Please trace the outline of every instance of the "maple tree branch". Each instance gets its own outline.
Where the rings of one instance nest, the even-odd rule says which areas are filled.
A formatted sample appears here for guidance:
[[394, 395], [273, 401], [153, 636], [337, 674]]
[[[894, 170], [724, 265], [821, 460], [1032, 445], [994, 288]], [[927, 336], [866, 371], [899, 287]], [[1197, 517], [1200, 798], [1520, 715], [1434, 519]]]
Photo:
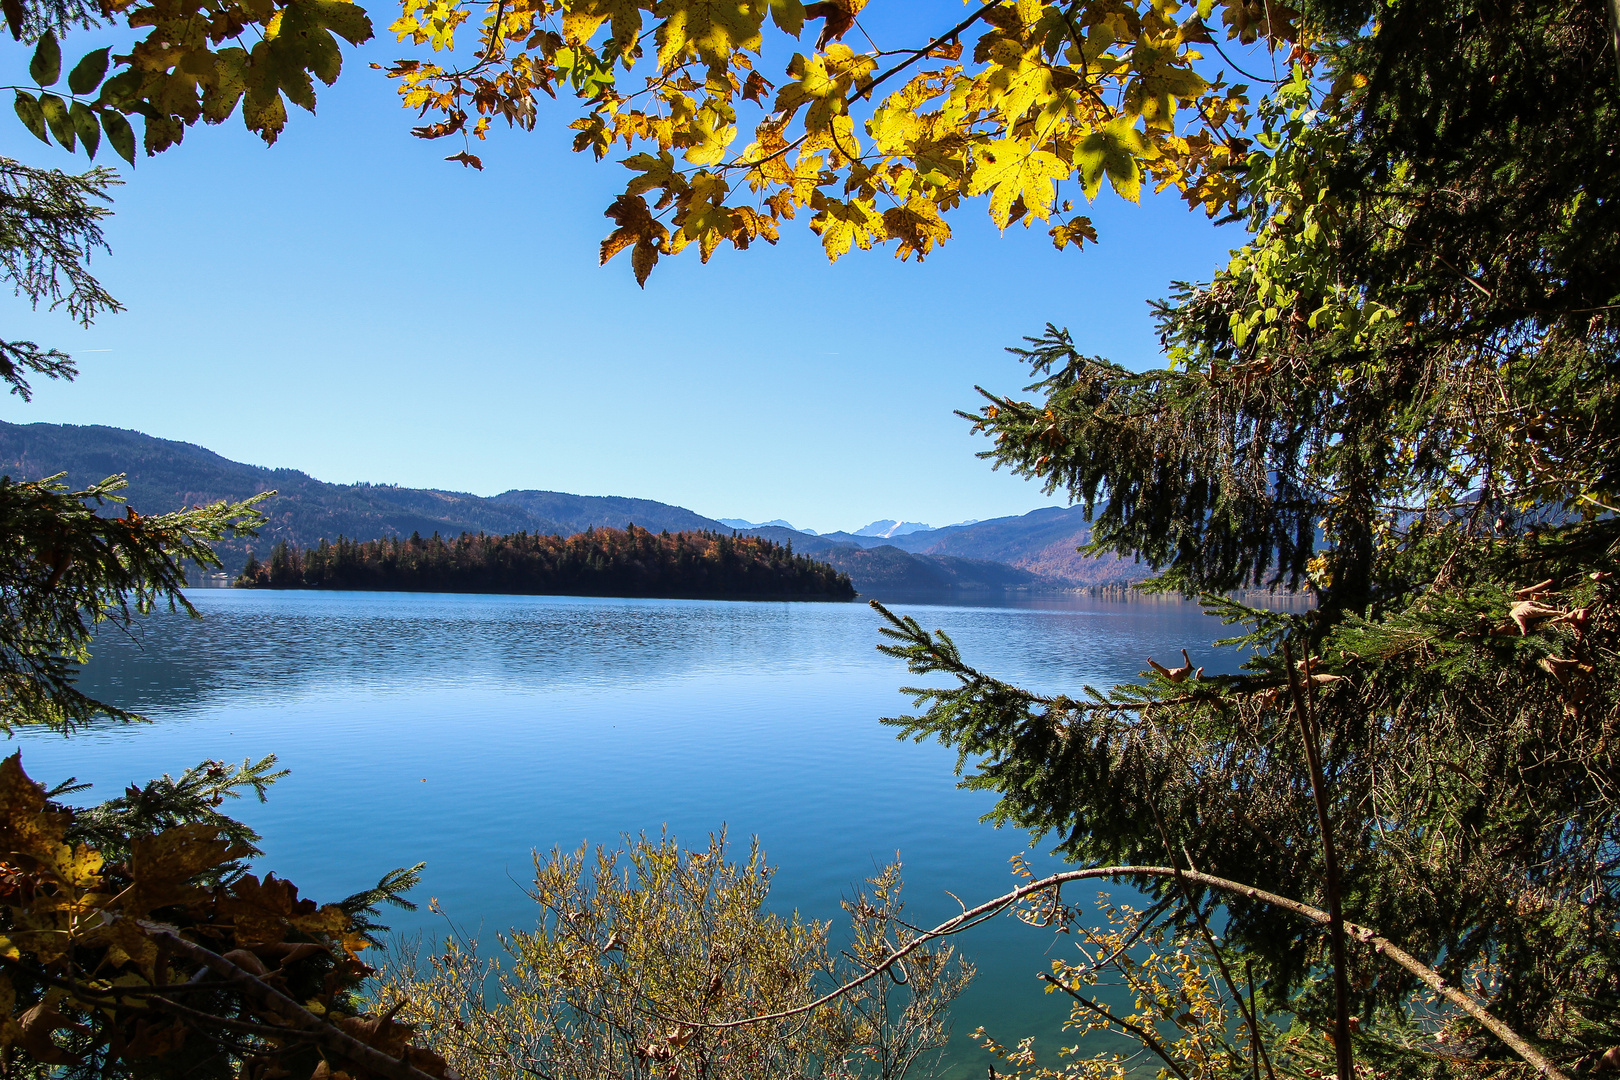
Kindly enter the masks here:
[[1108, 107], [1097, 88], [1093, 85], [1088, 63], [1085, 56], [1084, 46], [1073, 20], [1073, 14], [1075, 5], [1071, 3], [1062, 13], [1067, 34], [1080, 56], [1078, 67], [1081, 85], [1097, 106], [1106, 110]]
[[212, 970], [257, 1007], [283, 1019], [320, 1047], [392, 1080], [436, 1080], [431, 1075], [400, 1059], [395, 1058], [359, 1040], [311, 1013], [299, 1003], [230, 961], [206, 948], [182, 937], [173, 928], [137, 919], [136, 924], [149, 936], [181, 955]]
[[254, 1035], [266, 1038], [290, 1039], [306, 1042], [314, 1041], [315, 1036], [307, 1030], [278, 1025], [268, 1025], [224, 1017], [189, 1007], [163, 997], [151, 998], [151, 1006], [198, 1023], [218, 1025], [239, 1033]]
[[893, 76], [927, 55], [935, 48], [947, 41], [958, 36], [992, 9], [1000, 5], [1001, 0], [990, 0], [967, 18], [949, 30], [936, 37], [921, 49], [912, 50], [908, 59], [892, 67], [878, 76], [861, 88], [855, 98], [869, 98], [871, 91]]
[[1279, 81], [1275, 77], [1269, 78], [1248, 72], [1242, 68], [1226, 54], [1212, 34], [1209, 42], [1234, 70], [1245, 77], [1259, 82], [1275, 84]]

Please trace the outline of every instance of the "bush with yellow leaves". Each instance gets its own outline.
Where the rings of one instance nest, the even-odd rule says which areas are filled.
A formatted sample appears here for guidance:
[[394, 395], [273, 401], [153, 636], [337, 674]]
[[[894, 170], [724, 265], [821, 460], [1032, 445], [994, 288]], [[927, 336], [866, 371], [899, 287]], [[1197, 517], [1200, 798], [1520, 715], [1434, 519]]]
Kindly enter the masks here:
[[728, 861], [723, 833], [702, 849], [684, 850], [669, 836], [631, 840], [623, 850], [554, 852], [536, 861], [532, 896], [540, 910], [537, 927], [501, 936], [502, 960], [481, 956], [476, 942], [455, 933], [429, 958], [406, 946], [380, 972], [380, 1008], [405, 1020], [466, 1080], [539, 1076], [591, 1080], [650, 1077], [845, 1078], [897, 1079], [936, 1060], [949, 1034], [944, 1012], [974, 974], [948, 945], [923, 946], [908, 954], [902, 969], [879, 974], [815, 1007], [831, 989], [875, 968], [915, 937], [901, 917], [899, 866], [886, 867], [845, 908], [852, 918], [849, 944], [837, 959], [828, 950], [829, 924], [770, 913], [765, 907], [772, 873], [756, 843], [741, 863]]

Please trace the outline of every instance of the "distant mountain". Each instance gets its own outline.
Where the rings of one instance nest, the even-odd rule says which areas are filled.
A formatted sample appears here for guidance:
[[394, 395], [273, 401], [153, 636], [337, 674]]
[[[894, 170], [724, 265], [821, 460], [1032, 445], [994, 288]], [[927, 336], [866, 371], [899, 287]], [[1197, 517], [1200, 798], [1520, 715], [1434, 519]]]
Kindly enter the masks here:
[[704, 517], [684, 508], [650, 500], [620, 497], [582, 496], [548, 491], [510, 490], [493, 497], [492, 503], [523, 509], [536, 520], [548, 523], [547, 531], [569, 536], [592, 526], [622, 528], [631, 523], [653, 532], [670, 531], [731, 531], [723, 521]]
[[856, 531], [853, 535], [863, 537], [873, 537], [887, 539], [921, 531], [932, 531], [933, 527], [922, 523], [906, 522], [884, 519], [875, 521]]
[[1018, 517], [1004, 517], [966, 525], [897, 536], [889, 542], [912, 553], [995, 561], [1079, 585], [1095, 585], [1144, 580], [1150, 573], [1146, 566], [1112, 556], [1082, 556], [1076, 549], [1090, 542], [1091, 530], [1081, 507], [1046, 507]]
[[[488, 498], [465, 493], [369, 484], [328, 484], [295, 470], [267, 468], [234, 462], [199, 446], [108, 427], [40, 424], [17, 425], [0, 422], [0, 474], [31, 480], [66, 471], [68, 483], [82, 487], [116, 473], [127, 474], [126, 502], [149, 514], [225, 499], [240, 500], [270, 489], [280, 493], [263, 507], [269, 519], [258, 540], [228, 540], [217, 547], [231, 577], [241, 571], [250, 545], [262, 558], [279, 539], [306, 548], [341, 535], [358, 541], [436, 532], [449, 537], [463, 532], [573, 534], [592, 526], [622, 528], [631, 522], [652, 532], [689, 530], [740, 531], [777, 540], [846, 571], [863, 594], [951, 589], [1050, 589], [1119, 579], [1102, 575], [1096, 560], [1076, 562], [1091, 573], [1086, 579], [1071, 573], [1062, 545], [1072, 539], [1064, 524], [1029, 515], [962, 527], [897, 534], [892, 538], [837, 533], [820, 537], [778, 521], [743, 527], [652, 500], [577, 495], [537, 490], [513, 490]], [[122, 503], [106, 512], [122, 513]]]
[[[280, 493], [264, 508], [270, 519], [257, 541], [226, 541], [217, 546], [232, 576], [240, 570], [250, 543], [263, 555], [277, 539], [305, 547], [340, 534], [354, 538], [433, 533], [538, 531], [553, 532], [558, 528], [517, 506], [461, 493], [366, 484], [337, 485], [320, 482], [297, 470], [265, 468], [234, 462], [199, 446], [103, 426], [0, 423], [0, 472], [21, 479], [35, 479], [65, 471], [67, 483], [80, 488], [120, 472], [130, 481], [121, 498], [145, 513], [156, 513], [224, 499], [240, 500], [270, 489]], [[108, 511], [122, 513], [122, 505]]]
[[791, 543], [795, 552], [806, 554], [848, 573], [861, 594], [882, 599], [886, 594], [946, 590], [1067, 590], [1074, 584], [1061, 578], [990, 561], [955, 556], [909, 553], [888, 542], [865, 547], [828, 536], [812, 536], [781, 528], [761, 527], [747, 532], [782, 543]]
[[787, 521], [780, 519], [775, 519], [765, 522], [750, 522], [744, 519], [736, 518], [719, 518], [721, 523], [734, 529], [752, 529], [770, 527], [781, 528], [813, 536], [818, 535], [814, 530], [797, 528]]
[[795, 539], [796, 546], [819, 553], [838, 543], [868, 549], [886, 545], [921, 556], [949, 557], [1005, 564], [1029, 572], [1037, 580], [1060, 583], [1068, 587], [1126, 583], [1144, 580], [1150, 573], [1146, 566], [1111, 556], [1081, 556], [1076, 549], [1090, 542], [1091, 530], [1081, 507], [1047, 507], [1026, 514], [940, 528], [897, 533], [888, 537], [846, 532], [826, 533], [814, 539], [823, 546], [812, 549]]

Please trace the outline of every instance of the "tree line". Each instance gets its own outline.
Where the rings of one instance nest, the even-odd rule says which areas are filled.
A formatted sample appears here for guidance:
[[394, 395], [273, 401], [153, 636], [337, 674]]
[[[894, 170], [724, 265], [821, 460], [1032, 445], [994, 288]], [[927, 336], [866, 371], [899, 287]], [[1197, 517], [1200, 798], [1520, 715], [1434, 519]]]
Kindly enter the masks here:
[[448, 541], [438, 534], [359, 541], [341, 537], [304, 550], [281, 540], [263, 563], [252, 552], [235, 585], [248, 588], [311, 589], [657, 597], [730, 597], [852, 600], [857, 594], [847, 574], [768, 539], [709, 531], [653, 532], [630, 523], [624, 530], [593, 527], [569, 537], [521, 532], [505, 535], [465, 532]]

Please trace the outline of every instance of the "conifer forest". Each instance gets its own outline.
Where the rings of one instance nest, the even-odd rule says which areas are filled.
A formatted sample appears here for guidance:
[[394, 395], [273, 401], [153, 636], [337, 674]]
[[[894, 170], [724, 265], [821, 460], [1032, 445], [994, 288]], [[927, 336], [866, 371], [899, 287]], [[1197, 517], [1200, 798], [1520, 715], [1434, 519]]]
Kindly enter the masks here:
[[588, 595], [592, 596], [853, 599], [856, 595], [847, 575], [764, 538], [703, 532], [653, 533], [630, 524], [626, 529], [592, 529], [567, 538], [519, 533], [503, 536], [464, 533], [448, 542], [437, 535], [358, 542], [341, 538], [302, 551], [280, 542], [262, 564], [253, 554], [236, 584], [241, 587]]
[[[960, 416], [989, 463], [1091, 513], [1091, 552], [1145, 561], [1152, 589], [1201, 604], [1228, 625], [1224, 667], [1194, 656], [1117, 685], [1023, 689], [917, 618], [879, 606], [880, 646], [913, 705], [882, 724], [954, 752], [962, 785], [994, 798], [990, 819], [1062, 853], [1067, 869], [1023, 874], [1001, 897], [961, 896], [961, 914], [931, 926], [903, 914], [898, 866], [876, 867], [837, 927], [774, 911], [759, 850], [684, 847], [656, 834], [535, 859], [535, 922], [485, 947], [455, 939], [413, 953], [387, 938], [383, 909], [413, 906], [421, 867], [403, 867], [345, 897], [304, 898], [226, 800], [274, 795], [277, 761], [205, 762], [89, 806], [30, 777], [17, 753], [0, 764], [0, 1075], [41, 1080], [517, 1080], [521, 1078], [922, 1077], [949, 1035], [950, 1007], [974, 973], [960, 953], [981, 921], [1008, 916], [1085, 953], [1029, 953], [1030, 975], [1073, 1009], [1064, 1032], [978, 1033], [974, 1074], [1026, 1078], [1550, 1078], [1620, 1073], [1620, 2], [1595, 0], [986, 0], [934, 24], [916, 13], [905, 47], [876, 47], [859, 20], [896, 0], [401, 0], [398, 10], [340, 0], [2, 0], [14, 48], [12, 147], [37, 139], [57, 166], [0, 158], [0, 271], [21, 297], [88, 323], [120, 306], [90, 271], [120, 177], [107, 161], [184, 153], [199, 124], [240, 123], [270, 144], [290, 125], [316, 124], [317, 83], [377, 77], [398, 90], [400, 136], [437, 142], [458, 176], [489, 176], [509, 139], [557, 126], [611, 181], [599, 261], [645, 286], [674, 260], [759, 259], [790, 230], [809, 230], [829, 261], [895, 256], [920, 275], [970, 217], [1041, 230], [1067, 259], [1134, 240], [1128, 224], [1101, 228], [1086, 211], [1098, 201], [1174, 200], [1228, 230], [1232, 256], [1154, 303], [1161, 362], [1145, 370], [1097, 354], [1061, 311], [1032, 315], [1013, 385], [964, 390]], [[0, 724], [67, 731], [140, 719], [77, 684], [98, 637], [166, 608], [193, 615], [185, 568], [218, 568], [211, 544], [252, 535], [269, 495], [184, 509], [127, 506], [118, 475], [90, 487], [0, 478]], [[567, 591], [664, 596], [848, 597], [848, 578], [765, 540], [628, 529], [583, 534], [348, 540], [274, 552], [241, 582], [268, 588]], [[25, 401], [39, 380], [72, 380], [79, 360], [21, 335], [0, 343], [0, 377]], [[400, 58], [373, 73], [352, 49], [386, 32]], [[1254, 607], [1233, 598], [1268, 588], [1307, 594], [1310, 605]], [[1097, 882], [1138, 888], [1140, 904], [1096, 907]], [[125, 46], [77, 51], [88, 26], [117, 29]], [[984, 304], [1018, 305], [1020, 281], [991, 281]]]

